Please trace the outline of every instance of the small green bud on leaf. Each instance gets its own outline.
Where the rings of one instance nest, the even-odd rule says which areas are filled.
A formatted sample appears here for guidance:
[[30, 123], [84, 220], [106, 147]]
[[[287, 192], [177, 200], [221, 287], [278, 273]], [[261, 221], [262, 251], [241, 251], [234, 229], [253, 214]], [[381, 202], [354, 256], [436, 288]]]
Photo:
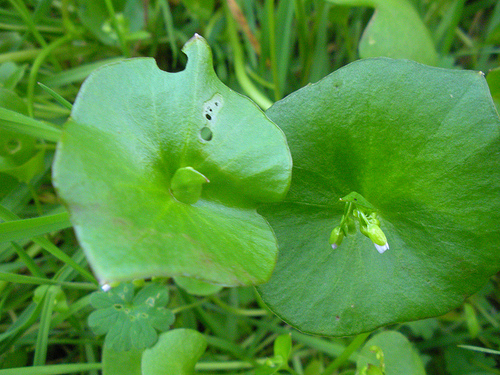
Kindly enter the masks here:
[[179, 168], [175, 173], [171, 181], [171, 191], [173, 196], [179, 201], [188, 204], [193, 204], [197, 202], [201, 196], [202, 190], [202, 185], [210, 181], [202, 174], [191, 167], [186, 167], [184, 168]]

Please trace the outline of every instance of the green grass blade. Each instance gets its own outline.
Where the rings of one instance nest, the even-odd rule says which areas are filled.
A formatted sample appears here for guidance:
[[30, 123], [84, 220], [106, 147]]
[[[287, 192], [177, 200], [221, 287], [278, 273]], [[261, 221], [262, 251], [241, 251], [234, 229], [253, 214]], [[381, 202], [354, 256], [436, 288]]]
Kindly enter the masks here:
[[164, 0], [159, 0], [158, 2], [162, 13], [168, 39], [171, 48], [172, 54], [172, 66], [177, 64], [178, 53], [177, 49], [176, 42], [175, 30], [171, 10], [168, 1]]
[[80, 372], [96, 370], [102, 370], [102, 363], [88, 363], [86, 364], [67, 364], [57, 365], [37, 366], [29, 367], [15, 368], [0, 370], [0, 375], [61, 375]]
[[36, 84], [38, 73], [40, 69], [42, 64], [48, 56], [49, 56], [58, 48], [71, 41], [75, 37], [71, 34], [67, 34], [62, 37], [56, 40], [43, 49], [34, 61], [30, 73], [28, 83], [27, 97], [28, 105], [28, 111], [31, 117], [33, 115], [34, 99], [34, 92]]
[[57, 93], [49, 87], [45, 85], [42, 83], [38, 82], [38, 85], [45, 91], [50, 95], [60, 104], [71, 111], [72, 109], [72, 104]]
[[122, 57], [117, 57], [81, 65], [50, 76], [41, 80], [41, 84], [52, 87], [58, 87], [66, 85], [83, 81], [91, 72], [105, 65], [116, 63], [125, 59]]
[[264, 110], [270, 107], [272, 103], [253, 83], [248, 76], [246, 72], [243, 52], [237, 33], [235, 22], [227, 5], [225, 7], [226, 12], [225, 12], [227, 24], [227, 27], [234, 56], [236, 78], [246, 94], [260, 106]]
[[91, 283], [65, 282], [49, 279], [42, 277], [35, 277], [4, 272], [0, 272], [0, 280], [2, 281], [19, 284], [44, 285], [59, 285], [68, 288], [84, 290], [96, 290], [96, 285]]
[[8, 221], [0, 224], [0, 242], [9, 241], [14, 241], [29, 238], [47, 233], [61, 230], [73, 226], [69, 220], [69, 215], [66, 211], [61, 213], [22, 220]]
[[28, 269], [34, 276], [44, 278], [45, 276], [44, 274], [32, 258], [18, 243], [12, 241], [12, 245], [18, 256], [21, 261], [25, 264]]
[[458, 347], [465, 349], [489, 354], [500, 355], [500, 351], [491, 349], [474, 346], [468, 345], [458, 345]]
[[46, 361], [48, 345], [48, 338], [50, 329], [51, 319], [56, 297], [58, 291], [57, 287], [52, 286], [47, 290], [44, 298], [43, 298], [41, 315], [40, 322], [35, 348], [34, 358], [33, 362], [34, 366], [38, 366], [45, 365]]
[[[41, 236], [36, 236], [32, 240], [58, 259], [74, 268], [77, 271], [84, 277], [91, 282], [97, 284], [97, 282], [90, 272], [89, 272], [81, 266], [65, 253], [47, 239]], [[20, 218], [16, 215], [4, 207], [0, 205], [0, 219], [6, 221], [19, 220]]]
[[53, 142], [57, 142], [59, 139], [61, 134], [61, 130], [51, 125], [5, 108], [0, 108], [0, 128], [25, 134]]

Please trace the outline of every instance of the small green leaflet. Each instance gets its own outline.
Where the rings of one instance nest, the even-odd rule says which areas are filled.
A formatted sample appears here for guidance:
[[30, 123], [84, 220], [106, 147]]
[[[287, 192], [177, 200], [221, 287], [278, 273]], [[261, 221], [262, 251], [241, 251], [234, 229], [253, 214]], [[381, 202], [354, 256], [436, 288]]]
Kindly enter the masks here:
[[132, 349], [138, 350], [151, 347], [158, 341], [158, 332], [166, 332], [174, 321], [174, 314], [165, 307], [169, 301], [168, 291], [165, 286], [154, 283], [147, 285], [135, 294], [133, 284], [124, 283], [106, 292], [94, 292], [91, 297], [91, 305], [98, 310], [91, 313], [88, 319], [89, 325], [96, 335], [106, 334], [105, 341], [105, 346], [116, 351], [128, 351]]

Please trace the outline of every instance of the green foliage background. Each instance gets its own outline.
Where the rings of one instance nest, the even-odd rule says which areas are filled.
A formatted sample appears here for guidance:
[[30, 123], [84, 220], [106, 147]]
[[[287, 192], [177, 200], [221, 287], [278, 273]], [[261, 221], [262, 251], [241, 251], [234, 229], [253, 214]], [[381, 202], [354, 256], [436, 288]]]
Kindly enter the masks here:
[[[66, 213], [53, 189], [50, 172], [56, 142], [83, 80], [98, 67], [130, 57], [153, 56], [161, 69], [174, 72], [183, 70], [187, 59], [180, 49], [195, 33], [202, 35], [212, 48], [215, 70], [219, 78], [232, 89], [248, 96], [264, 109], [294, 91], [373, 51], [368, 51], [364, 31], [376, 8], [390, 7], [392, 1], [254, 0], [227, 1], [171, 0], [86, 1], [82, 0], [0, 0], [0, 145], [11, 153], [0, 164], [0, 234], [0, 375], [76, 373], [97, 375], [101, 369], [103, 337], [95, 337], [86, 320], [92, 311], [91, 295], [98, 287], [75, 237]], [[324, 374], [353, 374], [371, 358], [382, 368], [380, 359], [367, 347], [358, 352], [368, 335], [351, 338], [323, 338], [306, 335], [290, 328], [269, 312], [252, 288], [226, 288], [207, 296], [193, 296], [170, 280], [161, 279], [171, 294], [167, 307], [177, 316], [172, 328], [188, 328], [201, 332], [209, 346], [195, 367], [197, 372], [205, 374], [261, 374], [274, 372], [309, 375]], [[387, 374], [396, 348], [404, 337], [411, 342], [411, 358], [424, 362], [426, 374], [475, 375], [500, 373], [498, 356], [492, 353], [500, 348], [500, 290], [496, 276], [461, 307], [443, 316], [384, 328], [402, 334], [384, 333], [390, 340], [374, 335], [371, 340], [384, 351]], [[433, 65], [448, 68], [485, 71], [494, 100], [498, 100], [500, 89], [498, 74], [500, 43], [500, 4], [494, 0], [410, 0], [413, 7], [426, 26], [434, 49], [430, 54]], [[416, 36], [392, 32], [392, 36], [420, 46]], [[273, 342], [281, 342], [289, 332], [292, 339], [291, 350], [284, 350]], [[401, 13], [387, 11], [382, 19], [401, 21]], [[462, 348], [457, 345], [472, 345], [476, 350]], [[204, 344], [199, 342], [196, 351], [201, 353]]]

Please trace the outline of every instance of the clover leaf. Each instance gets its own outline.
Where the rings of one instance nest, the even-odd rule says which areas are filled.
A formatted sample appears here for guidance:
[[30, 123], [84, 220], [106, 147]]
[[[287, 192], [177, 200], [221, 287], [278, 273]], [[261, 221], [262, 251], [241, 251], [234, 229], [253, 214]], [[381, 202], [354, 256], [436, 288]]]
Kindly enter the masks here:
[[68, 207], [77, 237], [101, 283], [106, 283], [158, 276], [184, 276], [224, 286], [253, 285], [266, 282], [274, 269], [278, 250], [276, 238], [268, 222], [255, 211], [259, 204], [280, 201], [285, 195], [291, 180], [291, 156], [283, 133], [253, 102], [231, 90], [220, 82], [214, 72], [210, 48], [203, 38], [195, 35], [183, 48], [189, 59], [185, 70], [175, 73], [162, 72], [151, 58], [130, 59], [98, 69], [83, 84], [57, 147], [53, 171], [53, 182]]
[[128, 351], [132, 349], [138, 350], [151, 347], [158, 341], [158, 332], [167, 331], [174, 321], [174, 315], [166, 306], [169, 300], [167, 287], [154, 283], [147, 285], [135, 294], [133, 284], [123, 283], [106, 292], [94, 292], [91, 297], [91, 303], [97, 310], [90, 314], [88, 320], [89, 325], [96, 335], [106, 334], [105, 341], [105, 346], [117, 351]]

